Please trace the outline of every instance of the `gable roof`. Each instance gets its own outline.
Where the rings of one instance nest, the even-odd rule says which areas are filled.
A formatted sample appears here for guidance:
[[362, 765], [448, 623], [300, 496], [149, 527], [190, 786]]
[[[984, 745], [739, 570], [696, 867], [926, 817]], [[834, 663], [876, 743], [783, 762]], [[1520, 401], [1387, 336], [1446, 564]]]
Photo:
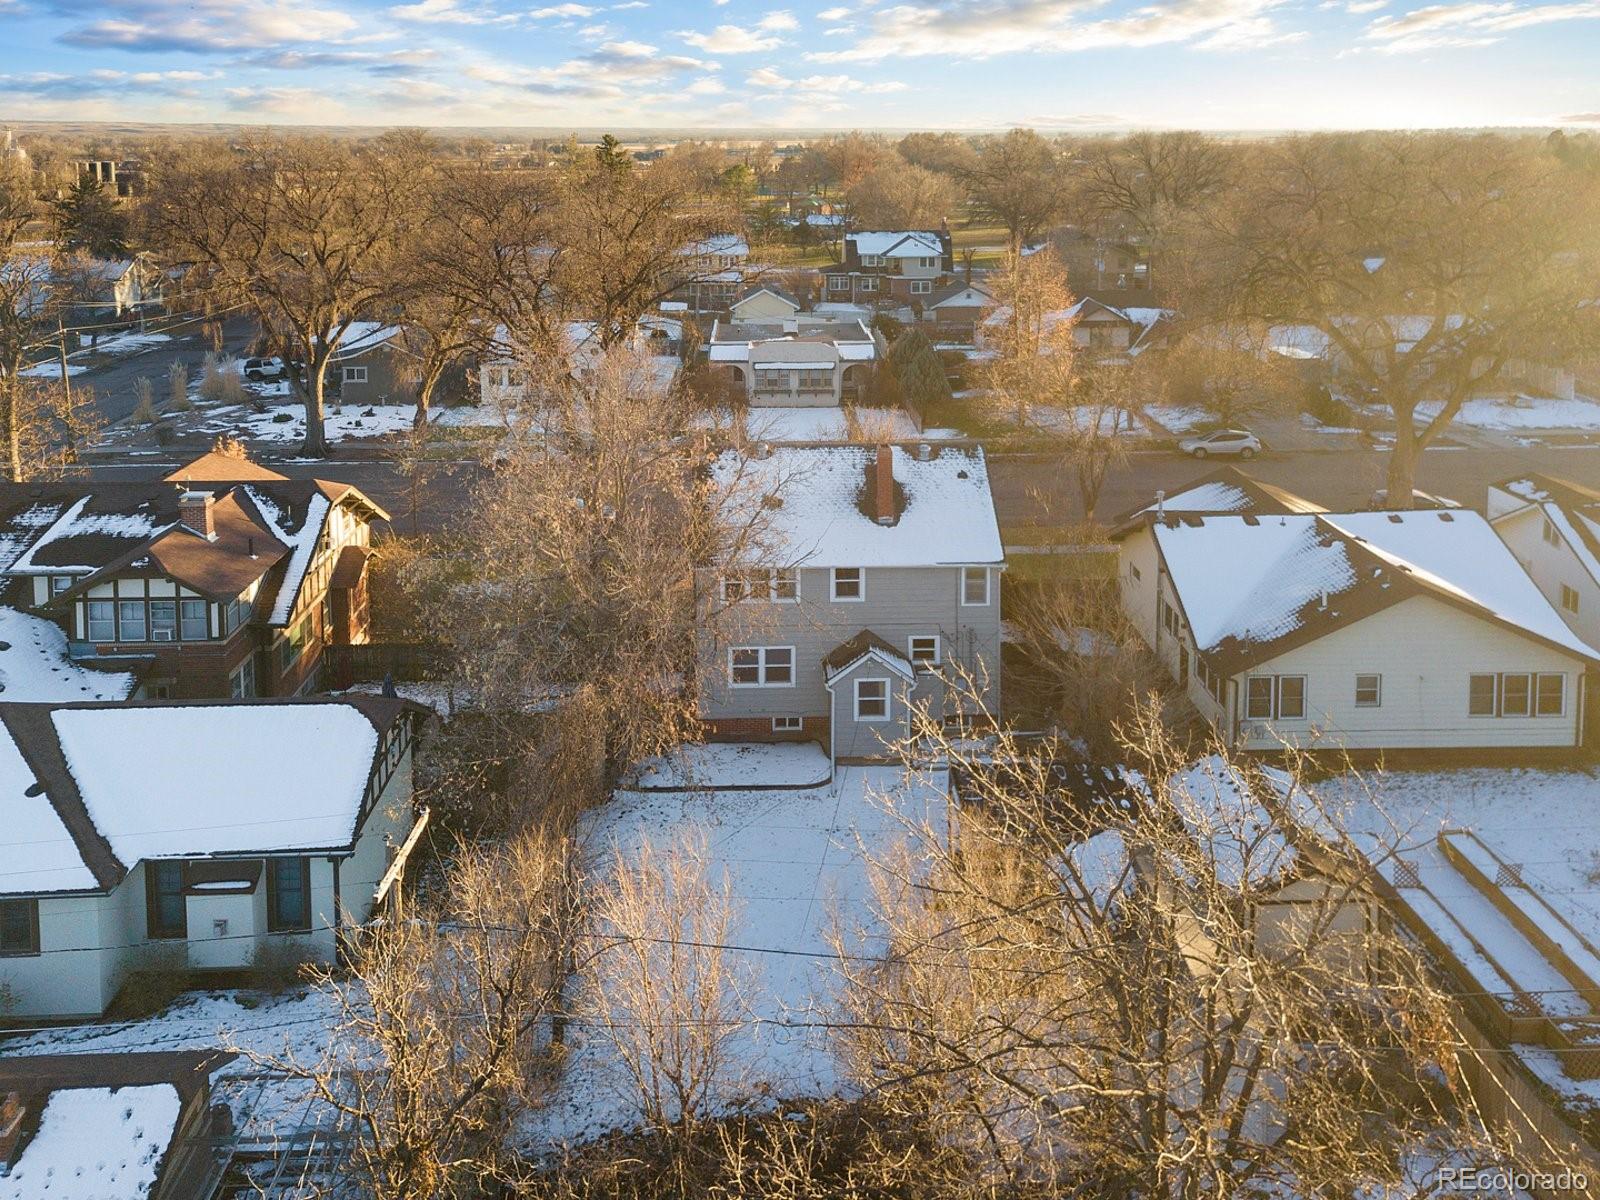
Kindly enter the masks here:
[[208, 482], [283, 481], [289, 478], [244, 457], [212, 449], [162, 477], [165, 481], [175, 483]]
[[388, 730], [417, 706], [402, 700], [364, 695], [341, 698], [104, 704], [0, 704], [0, 860], [27, 866], [0, 876], [0, 894], [20, 895], [109, 890], [140, 860], [259, 854], [282, 850], [337, 851], [352, 847], [362, 826], [367, 783]]
[[1599, 663], [1600, 653], [1572, 633], [1481, 515], [1459, 511], [1434, 512], [1166, 517], [1152, 526], [1156, 544], [1199, 652], [1220, 672], [1231, 674], [1349, 625], [1414, 595], [1425, 594], [1556, 649]]
[[942, 236], [938, 231], [919, 230], [915, 231], [864, 231], [848, 235], [846, 240], [854, 245], [858, 255], [868, 255], [880, 257], [942, 257], [944, 253]]
[[903, 447], [892, 447], [893, 474], [905, 501], [894, 525], [877, 524], [860, 506], [869, 466], [876, 465], [876, 447], [855, 445], [820, 447], [779, 447], [764, 458], [751, 458], [728, 450], [712, 466], [713, 480], [739, 505], [757, 495], [770, 498], [759, 540], [768, 543], [750, 553], [770, 563], [811, 567], [884, 567], [1001, 564], [1004, 557], [983, 449], [936, 448], [925, 461]]
[[823, 659], [825, 686], [831, 688], [835, 681], [851, 672], [859, 665], [870, 658], [909, 681], [915, 680], [915, 668], [909, 657], [887, 641], [869, 629], [863, 629], [855, 635], [829, 652]]
[[762, 284], [744, 289], [732, 302], [730, 308], [736, 307], [741, 304], [762, 294], [770, 295], [793, 307], [798, 312], [803, 306], [800, 300], [784, 289], [768, 284]]
[[971, 292], [978, 298], [978, 303], [984, 305], [992, 305], [997, 302], [991, 292], [980, 284], [971, 282], [955, 282], [936, 291], [926, 306], [930, 308], [938, 308]]
[[1600, 582], [1600, 492], [1570, 481], [1538, 472], [1490, 485], [1491, 496], [1496, 490], [1522, 502], [1513, 509], [1496, 513], [1491, 502], [1491, 524], [1537, 507], [1557, 530], [1593, 579]]
[[1111, 539], [1116, 540], [1155, 521], [1159, 514], [1202, 515], [1221, 515], [1246, 512], [1261, 515], [1321, 513], [1327, 510], [1313, 502], [1286, 490], [1256, 479], [1231, 466], [1221, 466], [1201, 476], [1161, 499], [1129, 509], [1112, 521]]

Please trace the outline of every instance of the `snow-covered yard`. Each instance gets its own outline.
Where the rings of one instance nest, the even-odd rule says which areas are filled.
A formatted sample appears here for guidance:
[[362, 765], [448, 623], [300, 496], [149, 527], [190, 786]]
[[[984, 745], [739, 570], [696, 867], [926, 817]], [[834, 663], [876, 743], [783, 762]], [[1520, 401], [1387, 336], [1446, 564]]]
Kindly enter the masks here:
[[831, 765], [827, 753], [814, 741], [775, 744], [719, 743], [685, 746], [674, 754], [651, 759], [641, 764], [629, 784], [643, 791], [690, 790], [698, 788], [742, 788], [819, 786], [827, 783]]
[[[1563, 399], [1524, 395], [1510, 397], [1472, 399], [1465, 402], [1454, 419], [1455, 424], [1463, 427], [1502, 432], [1517, 432], [1529, 430], [1600, 430], [1600, 403], [1586, 398]], [[1417, 416], [1420, 421], [1438, 414], [1439, 407], [1435, 402], [1418, 405]]]
[[[246, 406], [231, 406], [205, 411], [197, 426], [198, 432], [211, 435], [225, 434], [249, 440], [295, 442], [305, 437], [304, 408], [298, 403], [272, 405], [264, 414]], [[412, 429], [416, 410], [411, 405], [373, 405], [363, 406], [331, 404], [325, 410], [325, 430], [330, 441], [386, 436]]]
[[[944, 772], [910, 778], [897, 768], [843, 767], [830, 786], [810, 790], [697, 793], [618, 793], [609, 804], [591, 814], [584, 834], [590, 855], [600, 862], [614, 850], [626, 855], [645, 842], [666, 849], [687, 830], [704, 837], [715, 883], [724, 872], [737, 908], [728, 942], [742, 948], [729, 956], [745, 981], [737, 999], [745, 1023], [732, 1039], [738, 1079], [728, 1082], [716, 1098], [717, 1108], [837, 1093], [845, 1084], [819, 1033], [804, 1026], [828, 1010], [834, 991], [829, 934], [837, 917], [841, 929], [871, 932], [868, 856], [885, 853], [901, 839], [903, 827], [893, 810], [942, 822]], [[593, 1029], [578, 1025], [571, 1034], [572, 1052], [559, 1087], [527, 1132], [535, 1147], [588, 1138], [636, 1121], [611, 1050]]]

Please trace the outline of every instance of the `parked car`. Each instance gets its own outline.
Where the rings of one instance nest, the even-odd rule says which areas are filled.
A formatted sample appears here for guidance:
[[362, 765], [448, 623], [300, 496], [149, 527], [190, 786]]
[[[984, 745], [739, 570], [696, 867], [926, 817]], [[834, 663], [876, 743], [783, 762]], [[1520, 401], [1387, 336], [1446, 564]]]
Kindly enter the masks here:
[[[1461, 503], [1447, 497], [1428, 493], [1414, 489], [1412, 493], [1412, 508], [1418, 510], [1432, 510], [1459, 509], [1463, 507]], [[1370, 498], [1368, 508], [1372, 511], [1389, 511], [1388, 489], [1377, 489]]]
[[1181, 440], [1177, 446], [1181, 452], [1198, 459], [1203, 459], [1211, 456], [1236, 455], [1241, 458], [1248, 459], [1263, 451], [1264, 445], [1258, 437], [1249, 431], [1236, 429], [1225, 429]]
[[242, 372], [246, 378], [254, 381], [277, 380], [285, 377], [286, 369], [282, 358], [273, 356], [249, 358], [243, 361]]

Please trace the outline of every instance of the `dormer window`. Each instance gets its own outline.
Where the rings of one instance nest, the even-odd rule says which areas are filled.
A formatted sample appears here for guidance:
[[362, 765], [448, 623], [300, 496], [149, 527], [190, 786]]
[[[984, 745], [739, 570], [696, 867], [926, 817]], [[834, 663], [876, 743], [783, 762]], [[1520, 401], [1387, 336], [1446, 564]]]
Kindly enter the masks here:
[[74, 581], [72, 576], [58, 576], [50, 576], [49, 589], [52, 596], [57, 595], [69, 589]]

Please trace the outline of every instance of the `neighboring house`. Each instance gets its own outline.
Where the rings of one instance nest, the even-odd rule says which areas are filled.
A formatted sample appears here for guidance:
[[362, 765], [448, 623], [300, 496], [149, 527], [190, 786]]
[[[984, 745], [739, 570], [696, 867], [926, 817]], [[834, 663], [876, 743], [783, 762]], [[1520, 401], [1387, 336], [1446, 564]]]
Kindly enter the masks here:
[[83, 289], [83, 295], [77, 304], [72, 323], [92, 326], [121, 321], [130, 321], [160, 315], [164, 302], [163, 292], [165, 277], [148, 255], [138, 254], [126, 259], [112, 260], [91, 259], [79, 266], [70, 264], [64, 269], [65, 276]]
[[1111, 290], [1126, 291], [1148, 291], [1150, 275], [1150, 256], [1144, 248], [1129, 238], [1096, 237], [1079, 230], [1068, 230], [1054, 240], [1054, 246], [1066, 271], [1068, 285], [1079, 295]]
[[679, 252], [683, 260], [684, 283], [672, 292], [672, 299], [684, 303], [689, 314], [711, 314], [725, 312], [743, 287], [750, 250], [747, 240], [741, 235], [731, 233], [711, 236], [703, 241], [684, 246]]
[[211, 1050], [19, 1055], [0, 1058], [0, 1196], [72, 1197], [123, 1200], [191, 1200], [212, 1195], [226, 1164], [218, 1151], [219, 1117], [211, 1107], [211, 1074], [238, 1057], [229, 1051]]
[[[497, 328], [491, 350], [478, 367], [479, 403], [486, 407], [508, 408], [523, 404], [528, 398], [529, 375], [523, 356], [504, 326]], [[659, 376], [667, 382], [677, 373], [683, 336], [683, 320], [665, 315], [646, 315], [639, 319], [628, 342], [630, 348], [650, 355]], [[591, 367], [600, 350], [596, 323], [586, 322], [568, 322], [564, 330], [570, 366], [577, 373]]]
[[[1042, 320], [1047, 330], [1070, 322], [1074, 345], [1090, 361], [1101, 363], [1126, 362], [1150, 349], [1165, 346], [1171, 327], [1172, 311], [1164, 308], [1115, 305], [1093, 296], [1083, 296], [1068, 308], [1046, 314]], [[992, 309], [978, 329], [977, 343], [981, 349], [985, 346], [985, 331], [1002, 329], [1012, 319], [1009, 306]]]
[[403, 347], [401, 326], [371, 322], [355, 322], [350, 326], [329, 360], [327, 378], [343, 404], [355, 405], [412, 403], [415, 397], [415, 386], [404, 378], [409, 352]]
[[782, 320], [715, 322], [706, 346], [708, 362], [742, 386], [752, 407], [827, 407], [861, 399], [875, 364], [885, 350], [880, 337], [859, 320], [804, 314]]
[[1385, 513], [1250, 512], [1200, 516], [1167, 509], [1142, 515], [1149, 537], [1122, 533], [1119, 576], [1125, 611], [1198, 710], [1227, 738], [1247, 750], [1274, 750], [1283, 743], [1355, 750], [1580, 746], [1585, 732], [1586, 675], [1600, 654], [1571, 632], [1482, 517], [1465, 510]]
[[1124, 553], [1141, 562], [1151, 554], [1152, 517], [1221, 515], [1251, 513], [1259, 516], [1279, 514], [1326, 512], [1323, 507], [1286, 490], [1260, 481], [1231, 466], [1223, 466], [1198, 477], [1171, 494], [1157, 490], [1153, 503], [1137, 506], [1114, 519], [1111, 524], [1113, 540], [1124, 543]]
[[321, 688], [324, 649], [368, 641], [367, 573], [372, 521], [388, 519], [384, 511], [348, 483], [274, 478], [249, 461], [212, 453], [177, 471], [170, 480], [135, 483], [61, 482], [0, 485], [0, 578], [13, 606], [61, 623], [74, 663], [137, 673], [145, 695], [184, 698], [306, 694]]
[[922, 307], [923, 319], [934, 324], [934, 336], [941, 340], [972, 341], [981, 322], [996, 305], [994, 298], [983, 286], [969, 282], [952, 282], [935, 292]]
[[844, 261], [824, 270], [824, 300], [854, 303], [926, 304], [954, 272], [952, 239], [947, 228], [942, 230], [857, 232], [844, 237]]
[[[982, 450], [854, 446], [773, 450], [767, 457], [748, 459], [729, 451], [713, 469], [725, 495], [760, 504], [759, 551], [699, 574], [703, 611], [719, 615], [701, 622], [700, 711], [716, 736], [726, 739], [813, 739], [826, 744], [834, 761], [883, 758], [907, 730], [911, 704], [925, 704], [947, 720], [998, 715], [1000, 700], [1000, 585], [1004, 557]], [[953, 682], [963, 674], [976, 681], [985, 713], [975, 713], [962, 703]]]
[[1490, 485], [1487, 496], [1487, 515], [1492, 527], [1568, 626], [1584, 643], [1600, 646], [1600, 492], [1544, 474], [1534, 473]]
[[412, 746], [419, 707], [399, 699], [355, 695], [344, 699], [49, 705], [0, 704], [0, 784], [8, 798], [0, 847], [0, 980], [12, 993], [15, 1016], [91, 1016], [105, 1012], [131, 971], [220, 973], [245, 970], [278, 953], [331, 962], [343, 932], [366, 921], [399, 871], [390, 869], [420, 822], [412, 807]]
[[797, 316], [803, 308], [801, 301], [788, 292], [772, 285], [764, 284], [746, 289], [729, 306], [730, 319], [737, 322], [781, 320]]

